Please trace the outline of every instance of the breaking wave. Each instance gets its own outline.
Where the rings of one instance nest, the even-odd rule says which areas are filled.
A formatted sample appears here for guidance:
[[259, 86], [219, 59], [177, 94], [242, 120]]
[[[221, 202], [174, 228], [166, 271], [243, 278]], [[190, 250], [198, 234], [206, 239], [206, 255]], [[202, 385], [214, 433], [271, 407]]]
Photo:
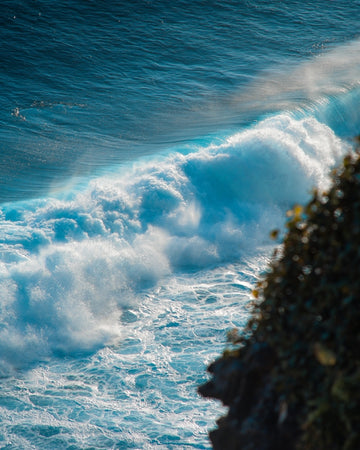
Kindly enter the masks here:
[[89, 181], [86, 186], [59, 196], [50, 196], [42, 199], [4, 204], [1, 210], [1, 248], [0, 283], [1, 313], [0, 346], [1, 370], [5, 374], [13, 368], [52, 356], [92, 351], [121, 337], [121, 310], [139, 300], [138, 294], [177, 272], [205, 269], [218, 264], [234, 261], [251, 253], [253, 247], [267, 243], [269, 229], [282, 224], [284, 211], [297, 202], [305, 202], [313, 186], [326, 188], [330, 168], [334, 166], [349, 147], [328, 126], [312, 117], [281, 114], [270, 117], [251, 127], [229, 137], [220, 144], [194, 148], [190, 153], [174, 152], [160, 158], [140, 162]]

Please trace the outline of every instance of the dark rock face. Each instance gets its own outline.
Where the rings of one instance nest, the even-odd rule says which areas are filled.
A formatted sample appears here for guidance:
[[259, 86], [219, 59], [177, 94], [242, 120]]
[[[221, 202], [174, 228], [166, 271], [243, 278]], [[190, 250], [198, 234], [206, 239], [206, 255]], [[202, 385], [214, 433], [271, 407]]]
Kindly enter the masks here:
[[282, 405], [279, 401], [270, 376], [275, 363], [275, 354], [265, 342], [246, 347], [214, 362], [208, 369], [213, 378], [207, 383], [199, 388], [201, 395], [222, 400], [225, 405], [229, 406], [228, 416], [218, 419], [218, 429], [210, 432], [210, 437], [214, 449], [226, 449], [230, 450], [247, 449], [270, 450], [288, 450], [292, 448], [293, 439], [295, 431], [294, 427], [290, 425], [289, 415], [286, 411], [286, 427], [284, 424]]
[[288, 232], [284, 239], [282, 256], [274, 258], [268, 273], [253, 293], [263, 301], [257, 303], [247, 329], [248, 338], [234, 337], [235, 350], [226, 352], [208, 368], [213, 378], [198, 389], [202, 396], [219, 399], [229, 407], [228, 414], [218, 420], [216, 430], [209, 432], [214, 450], [290, 450], [294, 449], [325, 450], [360, 450], [360, 234], [360, 162], [358, 158], [347, 156], [342, 168], [334, 172], [332, 188], [325, 195], [316, 193], [305, 208], [295, 207], [287, 224]]

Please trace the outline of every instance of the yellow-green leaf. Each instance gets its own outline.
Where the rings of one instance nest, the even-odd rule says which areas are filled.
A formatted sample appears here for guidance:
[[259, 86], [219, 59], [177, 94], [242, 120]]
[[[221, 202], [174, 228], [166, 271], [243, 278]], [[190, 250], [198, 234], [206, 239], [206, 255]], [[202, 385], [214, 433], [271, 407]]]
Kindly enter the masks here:
[[336, 363], [336, 356], [333, 351], [327, 348], [321, 343], [317, 342], [314, 346], [314, 353], [316, 358], [321, 365], [326, 366], [334, 366]]

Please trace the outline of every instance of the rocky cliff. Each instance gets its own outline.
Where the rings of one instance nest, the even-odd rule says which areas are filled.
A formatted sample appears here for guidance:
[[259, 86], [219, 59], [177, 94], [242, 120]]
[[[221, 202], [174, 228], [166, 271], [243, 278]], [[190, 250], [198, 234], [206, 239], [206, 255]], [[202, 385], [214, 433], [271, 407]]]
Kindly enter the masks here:
[[360, 450], [360, 176], [360, 161], [358, 155], [345, 157], [342, 167], [333, 173], [332, 187], [325, 193], [316, 192], [306, 207], [295, 206], [287, 223], [287, 233], [265, 276], [254, 291], [255, 300], [253, 313], [243, 337], [232, 333], [233, 349], [227, 351], [207, 369], [213, 375], [209, 382], [199, 388], [201, 395], [218, 399], [229, 407], [227, 415], [218, 420], [216, 429], [209, 433], [214, 450], [287, 450], [298, 449], [321, 450]]

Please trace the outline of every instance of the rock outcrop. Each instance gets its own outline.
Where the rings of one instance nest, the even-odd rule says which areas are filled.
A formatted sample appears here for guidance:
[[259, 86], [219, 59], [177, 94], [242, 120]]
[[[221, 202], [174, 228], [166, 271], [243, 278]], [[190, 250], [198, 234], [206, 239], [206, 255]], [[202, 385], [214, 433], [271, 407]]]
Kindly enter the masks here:
[[218, 420], [216, 429], [209, 433], [214, 450], [288, 450], [297, 449], [320, 450], [360, 450], [360, 177], [360, 161], [357, 155], [345, 157], [342, 167], [333, 173], [332, 187], [325, 193], [315, 193], [306, 207], [295, 206], [287, 225], [288, 229], [281, 248], [274, 257], [268, 272], [254, 291], [255, 300], [253, 313], [243, 337], [232, 334], [233, 346], [208, 368], [213, 378], [198, 389], [202, 396], [219, 399], [229, 407], [227, 415]]

